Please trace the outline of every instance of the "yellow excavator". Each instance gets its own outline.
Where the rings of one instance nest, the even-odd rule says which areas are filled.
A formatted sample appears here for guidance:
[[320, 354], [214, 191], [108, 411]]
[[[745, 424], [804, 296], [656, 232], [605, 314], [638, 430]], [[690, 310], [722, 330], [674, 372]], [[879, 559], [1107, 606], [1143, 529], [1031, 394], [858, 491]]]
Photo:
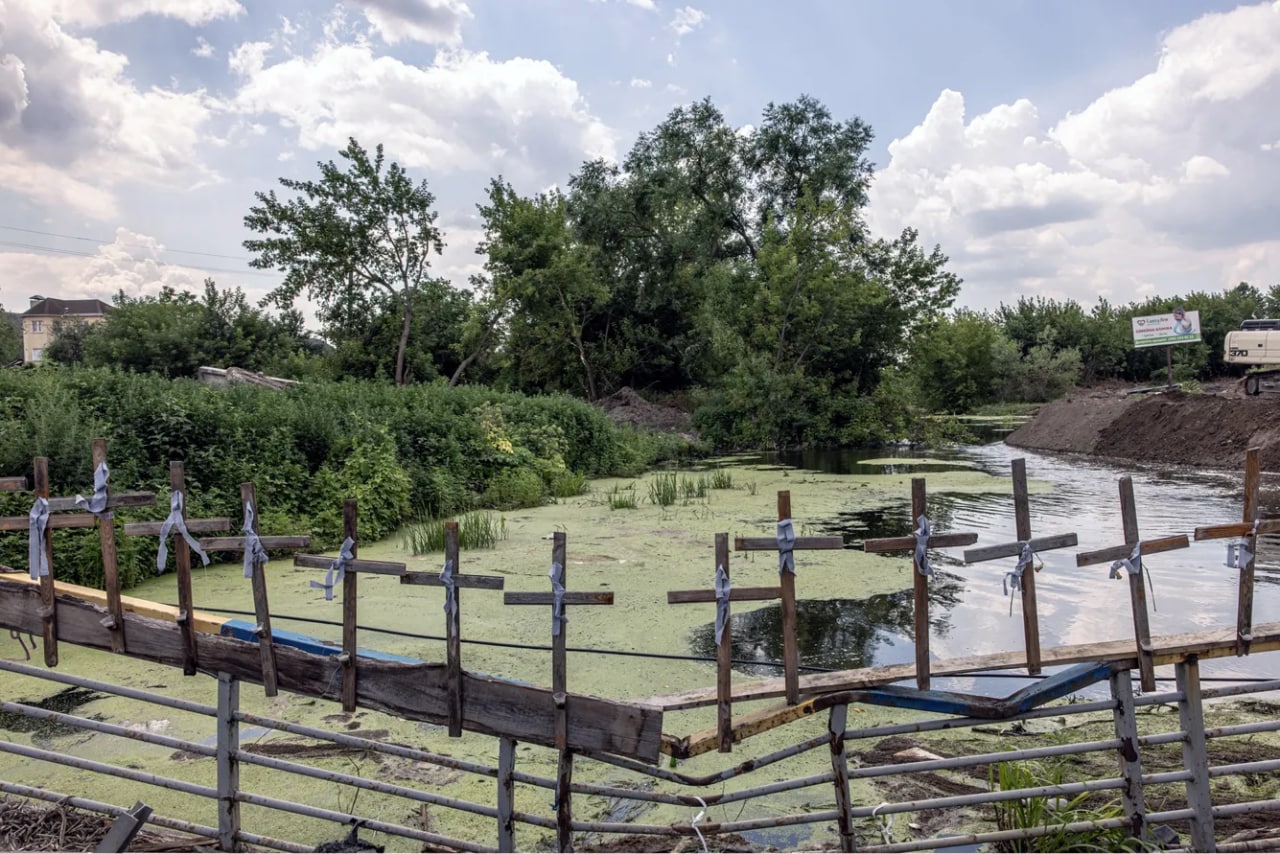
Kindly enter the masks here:
[[1244, 379], [1245, 392], [1249, 395], [1257, 395], [1263, 392], [1280, 392], [1280, 319], [1245, 319], [1239, 329], [1227, 333], [1224, 348], [1224, 360], [1229, 364], [1264, 366], [1271, 367], [1249, 372]]

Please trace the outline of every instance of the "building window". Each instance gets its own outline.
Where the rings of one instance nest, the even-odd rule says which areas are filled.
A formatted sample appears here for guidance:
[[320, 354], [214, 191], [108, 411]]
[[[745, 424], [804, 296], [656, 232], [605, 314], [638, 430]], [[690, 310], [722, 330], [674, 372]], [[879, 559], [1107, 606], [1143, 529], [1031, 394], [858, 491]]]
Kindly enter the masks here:
[[32, 350], [32, 361], [35, 362], [41, 361], [42, 357], [42, 348], [37, 348]]
[[36, 333], [43, 332], [43, 320], [31, 320], [31, 332]]

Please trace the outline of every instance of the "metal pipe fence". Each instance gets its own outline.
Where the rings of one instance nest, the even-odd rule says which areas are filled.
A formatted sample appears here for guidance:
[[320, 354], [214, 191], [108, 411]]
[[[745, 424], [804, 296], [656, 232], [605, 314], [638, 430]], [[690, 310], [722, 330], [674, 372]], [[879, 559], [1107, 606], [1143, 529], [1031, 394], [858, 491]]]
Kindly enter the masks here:
[[[575, 835], [628, 834], [668, 837], [696, 837], [836, 822], [842, 850], [907, 851], [1032, 839], [1059, 833], [1097, 833], [1120, 828], [1141, 839], [1155, 823], [1185, 824], [1193, 850], [1215, 850], [1214, 820], [1280, 809], [1280, 797], [1212, 804], [1209, 780], [1280, 772], [1280, 758], [1209, 765], [1209, 745], [1218, 740], [1280, 731], [1280, 718], [1205, 728], [1202, 701], [1280, 690], [1280, 680], [1202, 690], [1194, 657], [1177, 665], [1178, 691], [1134, 697], [1127, 670], [1113, 673], [1109, 700], [1053, 705], [1003, 719], [940, 717], [876, 727], [845, 728], [847, 703], [829, 708], [826, 732], [709, 774], [693, 775], [608, 754], [564, 752], [558, 762], [591, 761], [605, 771], [606, 782], [571, 782], [558, 796], [589, 799], [595, 813], [601, 801], [632, 804], [636, 813], [665, 808], [702, 809], [698, 816], [664, 823], [585, 819], [553, 804], [550, 815], [515, 808], [522, 791], [557, 792], [559, 780], [516, 770], [516, 742], [502, 737], [495, 766], [240, 710], [237, 680], [220, 675], [217, 707], [2, 660], [0, 669], [214, 719], [217, 744], [202, 743], [10, 700], [0, 701], [0, 711], [70, 728], [182, 752], [216, 764], [216, 787], [40, 747], [0, 740], [0, 752], [166, 789], [217, 804], [217, 827], [160, 815], [148, 819], [155, 825], [218, 841], [225, 851], [251, 845], [287, 851], [309, 850], [308, 845], [245, 829], [239, 807], [250, 806], [451, 849], [469, 851], [522, 850], [519, 827], [556, 832], [561, 850], [571, 850]], [[860, 765], [860, 745], [887, 737], [1110, 711], [1116, 737], [951, 757]], [[904, 775], [955, 771], [1105, 753], [1115, 754], [1117, 776], [855, 806], [850, 785]], [[483, 778], [495, 793], [492, 802], [480, 803], [406, 784], [268, 755], [239, 743], [242, 724]], [[885, 829], [892, 817], [1097, 794], [1117, 797], [1123, 808], [1118, 817], [1021, 827], [927, 839], [896, 839]], [[386, 818], [388, 813], [357, 815], [353, 803], [339, 810], [287, 799], [288, 779], [300, 777], [478, 818], [496, 828], [496, 837], [463, 839]], [[770, 797], [816, 788], [822, 792], [812, 809], [713, 821], [705, 816], [710, 807], [761, 805]], [[112, 816], [125, 813], [125, 807], [0, 780], [0, 793], [74, 806]], [[1135, 722], [1138, 708], [1172, 704], [1178, 710], [1177, 729], [1139, 735]], [[1143, 750], [1180, 745], [1184, 762], [1178, 770], [1153, 772], [1143, 768]], [[1182, 788], [1187, 807], [1153, 812], [1146, 809], [1145, 789], [1157, 786]], [[247, 791], [240, 783], [240, 768], [253, 767], [281, 777], [270, 793]], [[780, 775], [777, 765], [793, 758], [807, 764], [803, 774]], [[725, 791], [726, 784], [748, 783], [764, 771], [782, 778]], [[814, 774], [812, 752], [826, 747], [821, 761], [831, 766]], [[1252, 850], [1233, 843], [1222, 850]]]

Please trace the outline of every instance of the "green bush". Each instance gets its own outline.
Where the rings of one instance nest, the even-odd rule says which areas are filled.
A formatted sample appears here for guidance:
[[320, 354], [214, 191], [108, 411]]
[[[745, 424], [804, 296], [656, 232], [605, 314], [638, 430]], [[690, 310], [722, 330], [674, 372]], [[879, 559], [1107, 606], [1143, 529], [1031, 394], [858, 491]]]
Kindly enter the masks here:
[[504, 471], [495, 476], [480, 500], [483, 505], [499, 509], [513, 509], [538, 506], [543, 503], [545, 486], [542, 478], [538, 472], [530, 468], [519, 467]]
[[[1091, 807], [1088, 802], [1096, 796], [1091, 793], [1082, 793], [1070, 799], [1038, 796], [993, 803], [998, 830], [1045, 828], [1050, 830], [1044, 835], [1027, 839], [996, 843], [996, 850], [1008, 852], [1123, 851], [1145, 850], [1144, 846], [1129, 838], [1126, 827], [1077, 831], [1064, 830], [1060, 826], [1076, 822], [1098, 821], [1119, 818], [1125, 815], [1121, 805], [1115, 800]], [[1005, 791], [1061, 785], [1067, 782], [1062, 764], [1045, 764], [1029, 761], [1000, 763], [989, 768], [989, 783], [991, 791]]]

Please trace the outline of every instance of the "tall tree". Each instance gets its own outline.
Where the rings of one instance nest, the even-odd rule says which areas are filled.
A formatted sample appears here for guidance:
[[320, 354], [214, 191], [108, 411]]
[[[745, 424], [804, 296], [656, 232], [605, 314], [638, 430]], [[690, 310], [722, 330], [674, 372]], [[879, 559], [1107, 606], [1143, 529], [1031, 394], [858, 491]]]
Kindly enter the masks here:
[[425, 180], [415, 185], [400, 164], [385, 162], [382, 145], [378, 145], [372, 157], [353, 137], [340, 155], [346, 168], [332, 161], [318, 164], [322, 176], [317, 182], [280, 178], [281, 185], [298, 194], [287, 200], [278, 199], [274, 190], [254, 194], [258, 202], [244, 219], [247, 229], [266, 236], [244, 241], [244, 247], [257, 255], [251, 266], [285, 272], [285, 282], [268, 295], [267, 300], [287, 308], [303, 293], [320, 305], [320, 317], [330, 333], [351, 334], [353, 327], [364, 326], [378, 305], [398, 305], [400, 329], [395, 356], [394, 379], [398, 385], [406, 382], [406, 357], [418, 295], [429, 280], [430, 257], [442, 251], [442, 235], [436, 224], [435, 199]]

